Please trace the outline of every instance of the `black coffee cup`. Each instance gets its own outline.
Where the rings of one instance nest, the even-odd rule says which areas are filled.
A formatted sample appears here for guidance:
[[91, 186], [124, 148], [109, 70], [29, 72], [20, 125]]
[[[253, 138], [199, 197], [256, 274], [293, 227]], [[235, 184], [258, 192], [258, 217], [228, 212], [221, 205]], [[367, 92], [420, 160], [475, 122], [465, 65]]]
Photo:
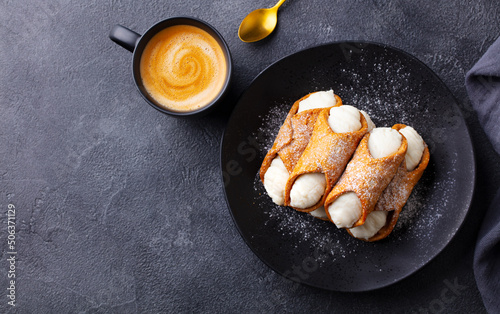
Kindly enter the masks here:
[[[132, 68], [134, 81], [140, 93], [143, 97], [151, 106], [160, 111], [167, 114], [178, 117], [187, 117], [204, 115], [217, 107], [222, 101], [228, 92], [232, 74], [232, 60], [229, 48], [221, 35], [217, 30], [207, 23], [198, 19], [190, 17], [176, 17], [164, 20], [154, 25], [145, 32], [142, 36], [139, 34], [123, 26], [119, 25], [114, 26], [109, 35], [110, 39], [119, 45], [133, 53]], [[222, 88], [215, 98], [214, 98], [201, 108], [190, 111], [178, 111], [167, 108], [151, 96], [146, 89], [142, 81], [140, 70], [141, 57], [149, 41], [162, 30], [175, 25], [187, 25], [196, 27], [208, 33], [219, 45], [224, 55], [226, 66], [225, 80]]]

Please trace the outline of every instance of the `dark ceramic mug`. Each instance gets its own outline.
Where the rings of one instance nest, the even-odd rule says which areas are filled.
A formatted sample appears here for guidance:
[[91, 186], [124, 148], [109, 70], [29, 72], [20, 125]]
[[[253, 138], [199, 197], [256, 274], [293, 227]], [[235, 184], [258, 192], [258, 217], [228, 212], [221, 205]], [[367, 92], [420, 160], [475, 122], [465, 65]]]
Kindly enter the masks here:
[[[110, 39], [119, 45], [133, 53], [132, 68], [134, 81], [140, 93], [147, 102], [156, 109], [162, 112], [170, 115], [179, 117], [198, 116], [208, 113], [220, 104], [228, 92], [232, 74], [232, 61], [230, 51], [226, 43], [221, 35], [217, 30], [207, 23], [198, 19], [190, 17], [176, 17], [164, 20], [154, 25], [145, 32], [142, 36], [139, 34], [123, 26], [119, 25], [114, 26], [109, 35]], [[183, 25], [193, 26], [206, 32], [215, 40], [222, 51], [224, 57], [225, 67], [225, 71], [222, 86], [213, 98], [207, 98], [201, 108], [185, 111], [181, 111], [170, 108], [161, 103], [150, 94], [146, 88], [141, 75], [141, 58], [147, 45], [155, 35], [169, 27]]]

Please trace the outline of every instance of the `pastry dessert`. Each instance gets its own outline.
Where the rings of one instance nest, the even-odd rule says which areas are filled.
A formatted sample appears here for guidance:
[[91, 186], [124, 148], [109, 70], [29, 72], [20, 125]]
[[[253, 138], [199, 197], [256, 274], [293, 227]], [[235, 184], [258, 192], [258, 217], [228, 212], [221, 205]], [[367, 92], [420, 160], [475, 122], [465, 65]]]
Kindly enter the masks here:
[[289, 177], [285, 189], [285, 204], [299, 211], [311, 212], [322, 206], [325, 198], [338, 180], [361, 140], [368, 130], [368, 124], [363, 114], [355, 107], [342, 105], [321, 111], [316, 122], [310, 141]]
[[413, 189], [421, 177], [429, 162], [430, 154], [427, 146], [420, 135], [411, 127], [401, 124], [398, 124], [393, 127], [404, 135], [407, 140], [408, 146], [404, 162], [402, 162], [394, 178], [383, 192], [378, 201], [373, 212], [368, 215], [364, 224], [347, 231], [354, 237], [371, 242], [383, 239], [391, 233], [397, 223], [399, 216]]
[[395, 128], [375, 128], [363, 137], [352, 159], [348, 164], [342, 176], [327, 197], [324, 204], [328, 218], [339, 228], [350, 228], [363, 225], [369, 214], [373, 211], [380, 196], [394, 177], [405, 156], [407, 149], [407, 139]]
[[413, 128], [402, 124], [397, 124], [390, 128], [377, 128], [366, 112], [347, 105], [342, 105], [341, 99], [330, 90], [308, 94], [294, 103], [281, 127], [272, 147], [266, 155], [260, 169], [259, 175], [268, 194], [277, 205], [285, 205], [323, 220], [331, 221], [339, 228], [344, 228], [353, 237], [369, 242], [378, 241], [388, 236], [394, 228], [401, 212], [415, 186], [420, 179], [429, 162], [429, 150], [422, 138]]
[[259, 175], [268, 194], [277, 205], [284, 205], [284, 193], [287, 179], [294, 168], [303, 152], [308, 144], [317, 118], [322, 109], [342, 105], [341, 99], [330, 90], [312, 93], [305, 96], [294, 103], [281, 127], [272, 147], [267, 153], [261, 166]]

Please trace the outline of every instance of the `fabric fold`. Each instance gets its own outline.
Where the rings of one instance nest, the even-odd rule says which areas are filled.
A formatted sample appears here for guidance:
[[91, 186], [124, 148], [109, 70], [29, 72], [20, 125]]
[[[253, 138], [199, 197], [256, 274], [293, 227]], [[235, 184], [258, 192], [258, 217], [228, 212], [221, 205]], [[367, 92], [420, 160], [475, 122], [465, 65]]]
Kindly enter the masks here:
[[[473, 107], [478, 115], [479, 121], [497, 153], [500, 153], [500, 39], [499, 37], [480, 59], [466, 75], [465, 83], [467, 91]], [[485, 216], [477, 240], [474, 256], [474, 275], [486, 309], [491, 313], [500, 313], [500, 272], [500, 189], [496, 195]]]

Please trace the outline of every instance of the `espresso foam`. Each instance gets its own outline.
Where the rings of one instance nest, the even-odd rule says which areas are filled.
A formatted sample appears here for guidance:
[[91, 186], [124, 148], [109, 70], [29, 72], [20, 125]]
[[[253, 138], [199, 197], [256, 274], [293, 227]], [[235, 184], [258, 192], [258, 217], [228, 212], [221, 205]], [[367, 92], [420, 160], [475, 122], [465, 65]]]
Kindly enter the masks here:
[[207, 32], [194, 26], [186, 25], [175, 25], [167, 28], [154, 35], [145, 48], [141, 56], [140, 71], [142, 82], [148, 94], [166, 109], [176, 111], [194, 111], [207, 105], [218, 96], [226, 81], [227, 61], [222, 49], [216, 40]]

